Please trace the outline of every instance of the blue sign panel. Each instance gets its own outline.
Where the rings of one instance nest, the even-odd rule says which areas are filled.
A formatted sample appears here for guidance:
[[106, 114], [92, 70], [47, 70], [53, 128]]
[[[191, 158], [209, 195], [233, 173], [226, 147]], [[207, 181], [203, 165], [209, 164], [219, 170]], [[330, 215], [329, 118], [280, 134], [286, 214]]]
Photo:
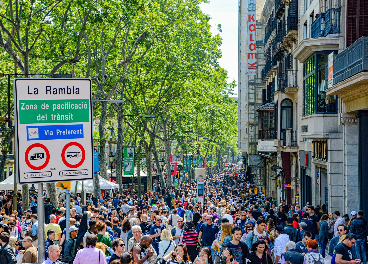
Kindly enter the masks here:
[[58, 125], [36, 126], [27, 126], [27, 141], [40, 140], [50, 140], [67, 139], [71, 139], [84, 138], [83, 124], [72, 124], [70, 125]]
[[98, 141], [94, 141], [93, 145], [93, 149], [94, 165], [94, 174], [98, 174], [99, 172], [99, 158], [98, 145]]

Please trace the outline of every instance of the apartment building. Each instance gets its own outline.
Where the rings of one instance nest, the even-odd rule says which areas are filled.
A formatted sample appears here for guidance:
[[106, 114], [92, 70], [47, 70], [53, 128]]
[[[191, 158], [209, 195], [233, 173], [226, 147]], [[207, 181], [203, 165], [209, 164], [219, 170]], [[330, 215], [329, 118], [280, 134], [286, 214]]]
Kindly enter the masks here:
[[308, 202], [315, 205], [326, 204], [329, 211], [339, 210], [344, 213], [363, 208], [368, 214], [368, 205], [363, 204], [364, 188], [368, 186], [368, 178], [364, 176], [364, 170], [368, 168], [368, 152], [365, 147], [368, 136], [368, 26], [368, 1], [308, 0], [267, 0], [264, 4], [259, 21], [263, 25], [264, 35], [256, 41], [263, 41], [264, 65], [258, 65], [261, 71], [262, 91], [262, 104], [257, 108], [259, 128], [257, 151], [263, 162], [266, 188], [266, 194], [281, 200], [285, 199], [288, 203], [297, 202], [304, 205]]

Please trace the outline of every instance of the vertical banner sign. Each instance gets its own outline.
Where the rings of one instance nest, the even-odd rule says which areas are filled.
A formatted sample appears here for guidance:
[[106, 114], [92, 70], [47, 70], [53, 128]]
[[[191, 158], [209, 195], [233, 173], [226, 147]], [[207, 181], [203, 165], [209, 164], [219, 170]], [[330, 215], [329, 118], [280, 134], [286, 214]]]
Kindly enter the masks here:
[[134, 174], [134, 168], [135, 164], [134, 160], [135, 154], [135, 148], [133, 147], [124, 147], [124, 175], [130, 175]]
[[66, 181], [92, 179], [94, 171], [93, 162], [92, 112], [91, 101], [91, 79], [14, 79], [14, 95], [16, 139], [16, 159], [18, 164], [17, 179], [20, 184], [31, 183], [61, 182]]
[[98, 145], [98, 141], [94, 141], [93, 144], [93, 151], [94, 167], [94, 174], [98, 174], [99, 172], [99, 156]]
[[177, 156], [175, 155], [170, 155], [170, 159], [171, 171], [171, 175], [175, 175], [177, 172]]
[[331, 88], [333, 85], [333, 58], [334, 54], [333, 52], [328, 55], [328, 88]]
[[256, 75], [257, 73], [257, 60], [256, 39], [256, 0], [248, 0], [248, 45], [247, 49], [248, 59], [248, 75]]

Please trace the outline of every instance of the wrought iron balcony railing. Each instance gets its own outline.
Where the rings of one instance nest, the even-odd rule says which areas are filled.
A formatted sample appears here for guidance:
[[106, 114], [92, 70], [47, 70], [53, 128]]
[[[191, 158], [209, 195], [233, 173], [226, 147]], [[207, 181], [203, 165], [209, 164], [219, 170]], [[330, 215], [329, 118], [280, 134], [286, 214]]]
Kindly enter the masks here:
[[313, 38], [322, 37], [323, 35], [324, 25], [323, 20], [324, 22], [324, 13], [321, 13], [312, 24], [311, 27], [311, 38]]
[[339, 8], [333, 8], [329, 9], [326, 13], [321, 13], [312, 24], [311, 27], [311, 38], [314, 38], [326, 36], [330, 34], [335, 34], [340, 32], [340, 19], [341, 7], [337, 7]]
[[265, 34], [264, 43], [266, 44], [272, 33], [275, 30], [276, 26], [277, 18], [273, 17], [272, 13], [269, 19], [268, 18], [267, 24], [265, 30]]
[[285, 2], [282, 0], [275, 0], [275, 13], [276, 11], [275, 15], [277, 18], [281, 18], [285, 11]]
[[368, 71], [368, 49], [364, 47], [368, 47], [368, 36], [360, 38], [351, 45], [346, 49], [341, 52], [334, 57], [333, 72], [334, 79], [333, 80], [333, 84], [340, 82], [356, 74], [361, 72]]
[[282, 129], [280, 134], [281, 138], [280, 138], [283, 142], [283, 146], [287, 146], [289, 147], [294, 146], [298, 146], [297, 137], [297, 131], [294, 131], [290, 129]]

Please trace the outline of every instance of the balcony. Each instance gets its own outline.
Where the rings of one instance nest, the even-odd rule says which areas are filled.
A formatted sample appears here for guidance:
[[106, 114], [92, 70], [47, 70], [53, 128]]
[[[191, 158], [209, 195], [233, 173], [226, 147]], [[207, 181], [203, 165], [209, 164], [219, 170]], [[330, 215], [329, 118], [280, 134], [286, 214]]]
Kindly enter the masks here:
[[326, 90], [326, 95], [338, 95], [344, 104], [344, 110], [346, 114], [360, 109], [367, 108], [368, 92], [367, 86], [368, 84], [368, 36], [360, 38], [346, 49], [335, 56], [333, 66], [333, 86]]
[[283, 0], [275, 0], [275, 16], [280, 19], [284, 13], [285, 11], [285, 4]]
[[262, 80], [265, 81], [265, 78], [271, 75], [272, 71], [270, 70], [274, 70], [276, 68], [275, 66], [277, 65], [277, 61], [273, 56], [269, 56], [266, 61], [264, 68], [262, 69], [261, 76]]
[[284, 129], [280, 131], [281, 135], [282, 145], [284, 147], [293, 147], [298, 146], [297, 137], [297, 131], [293, 131], [292, 129]]
[[324, 25], [324, 13], [320, 14], [312, 24], [311, 27], [311, 38], [315, 38], [324, 36], [323, 35]]
[[296, 43], [297, 39], [298, 31], [298, 3], [296, 0], [292, 0], [289, 4], [287, 21], [286, 28], [286, 35], [284, 39], [285, 44], [288, 49], [292, 47], [292, 43]]
[[351, 77], [356, 74], [364, 71], [368, 71], [368, 50], [364, 48], [368, 46], [368, 37], [362, 37], [346, 49], [340, 53], [335, 56], [333, 65], [334, 67], [334, 84], [344, 80]]
[[286, 87], [284, 88], [284, 92], [287, 94], [294, 94], [298, 92], [297, 74], [297, 70], [288, 69], [287, 71], [286, 82]]
[[270, 37], [272, 33], [276, 28], [276, 22], [277, 20], [274, 16], [273, 18], [273, 14], [272, 13], [267, 22], [267, 24], [265, 28], [265, 35], [264, 42], [265, 46]]
[[335, 34], [340, 33], [340, 19], [341, 7], [337, 7], [339, 8], [333, 8], [329, 9], [326, 13], [321, 13], [312, 24], [311, 27], [311, 38], [325, 37], [326, 36], [330, 34]]

